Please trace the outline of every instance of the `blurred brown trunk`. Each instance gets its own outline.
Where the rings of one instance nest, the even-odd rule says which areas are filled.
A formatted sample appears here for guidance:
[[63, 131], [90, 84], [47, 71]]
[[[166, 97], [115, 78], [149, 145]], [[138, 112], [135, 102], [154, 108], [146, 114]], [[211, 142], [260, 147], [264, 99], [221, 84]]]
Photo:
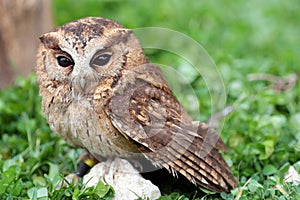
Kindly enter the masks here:
[[0, 88], [3, 88], [7, 85], [12, 83], [17, 76], [27, 76], [34, 68], [36, 51], [38, 44], [38, 38], [41, 34], [50, 30], [52, 26], [51, 0], [0, 0]]

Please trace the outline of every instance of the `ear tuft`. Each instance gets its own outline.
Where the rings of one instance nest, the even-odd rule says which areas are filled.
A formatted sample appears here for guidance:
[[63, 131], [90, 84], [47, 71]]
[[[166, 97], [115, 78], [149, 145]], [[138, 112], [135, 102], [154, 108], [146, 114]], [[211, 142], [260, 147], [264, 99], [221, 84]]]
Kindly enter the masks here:
[[60, 50], [59, 43], [56, 33], [47, 33], [39, 37], [40, 41], [43, 43], [46, 48], [57, 50]]

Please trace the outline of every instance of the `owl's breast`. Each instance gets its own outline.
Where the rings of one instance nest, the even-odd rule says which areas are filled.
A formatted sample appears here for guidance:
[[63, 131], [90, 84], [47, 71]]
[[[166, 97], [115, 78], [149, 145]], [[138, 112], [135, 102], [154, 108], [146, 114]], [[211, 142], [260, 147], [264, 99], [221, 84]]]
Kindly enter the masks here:
[[75, 95], [73, 91], [67, 89], [67, 87], [61, 86], [52, 91], [47, 88], [41, 88], [40, 93], [42, 97], [42, 103], [43, 111], [52, 130], [66, 141], [69, 145], [85, 148], [97, 158], [104, 157], [127, 157], [132, 156], [132, 152], [138, 152], [137, 148], [132, 141], [127, 140], [113, 125], [110, 119], [103, 109], [103, 105], [110, 95], [109, 91], [107, 87], [98, 88], [94, 95]]
[[80, 143], [81, 141], [81, 146], [85, 148], [92, 154], [96, 157], [127, 157], [131, 156], [132, 152], [136, 152], [135, 145], [129, 141], [115, 129], [110, 120], [104, 111], [100, 108], [95, 109], [92, 102], [86, 101], [81, 101], [79, 102], [74, 102], [70, 105], [69, 109], [70, 123], [70, 129], [73, 137], [76, 142], [79, 138]]
[[100, 108], [95, 109], [92, 102], [86, 99], [82, 99], [77, 101], [73, 101], [68, 107], [65, 113], [66, 114], [62, 113], [64, 119], [64, 123], [67, 127], [66, 131], [61, 131], [57, 133], [66, 140], [69, 144], [78, 146], [82, 147], [86, 149], [98, 159], [105, 157], [128, 157], [132, 156], [132, 152], [136, 152], [135, 145], [130, 141], [125, 138], [115, 129], [110, 120], [104, 111]]

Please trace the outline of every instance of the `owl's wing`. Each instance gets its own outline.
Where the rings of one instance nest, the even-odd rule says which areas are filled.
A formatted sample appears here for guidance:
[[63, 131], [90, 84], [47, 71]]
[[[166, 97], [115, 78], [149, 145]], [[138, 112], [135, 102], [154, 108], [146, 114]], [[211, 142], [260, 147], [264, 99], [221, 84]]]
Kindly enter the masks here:
[[119, 80], [119, 87], [111, 99], [106, 106], [106, 112], [111, 119], [114, 126], [127, 138], [134, 141], [147, 158], [156, 165], [164, 167], [174, 173], [178, 172], [182, 174], [191, 181], [211, 190], [219, 192], [227, 192], [238, 184], [232, 174], [228, 166], [222, 157], [218, 150], [225, 150], [225, 145], [215, 132], [205, 124], [200, 122], [193, 122], [180, 104], [173, 95], [166, 81], [163, 79], [161, 71], [155, 66], [151, 65], [147, 65], [134, 70], [124, 75], [124, 79]]

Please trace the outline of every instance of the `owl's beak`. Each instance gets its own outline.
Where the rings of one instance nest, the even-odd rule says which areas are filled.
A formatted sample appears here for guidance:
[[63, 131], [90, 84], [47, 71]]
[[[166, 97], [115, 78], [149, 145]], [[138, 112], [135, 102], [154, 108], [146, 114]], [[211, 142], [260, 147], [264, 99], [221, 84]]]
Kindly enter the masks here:
[[77, 91], [75, 92], [84, 93], [89, 93], [95, 86], [96, 85], [98, 84], [97, 79], [87, 76], [81, 76], [79, 77], [75, 77], [77, 78], [73, 79], [73, 83], [74, 89]]
[[82, 90], [84, 91], [85, 90], [86, 82], [84, 78], [82, 77], [79, 81], [79, 83], [81, 87]]
[[80, 67], [77, 66], [77, 69], [75, 65], [72, 74], [72, 82], [75, 89], [80, 93], [88, 93], [94, 86], [98, 84], [98, 78], [94, 75], [92, 70], [90, 70], [87, 68], [80, 70]]
[[88, 85], [86, 79], [85, 81], [85, 77], [77, 77], [72, 81], [73, 83], [73, 85], [77, 92], [81, 92], [80, 93], [85, 91], [87, 86]]
[[84, 74], [84, 73], [78, 66], [74, 66], [74, 68], [72, 74], [72, 82], [77, 90], [79, 91], [77, 92], [84, 92], [87, 86], [86, 76], [82, 74]]

